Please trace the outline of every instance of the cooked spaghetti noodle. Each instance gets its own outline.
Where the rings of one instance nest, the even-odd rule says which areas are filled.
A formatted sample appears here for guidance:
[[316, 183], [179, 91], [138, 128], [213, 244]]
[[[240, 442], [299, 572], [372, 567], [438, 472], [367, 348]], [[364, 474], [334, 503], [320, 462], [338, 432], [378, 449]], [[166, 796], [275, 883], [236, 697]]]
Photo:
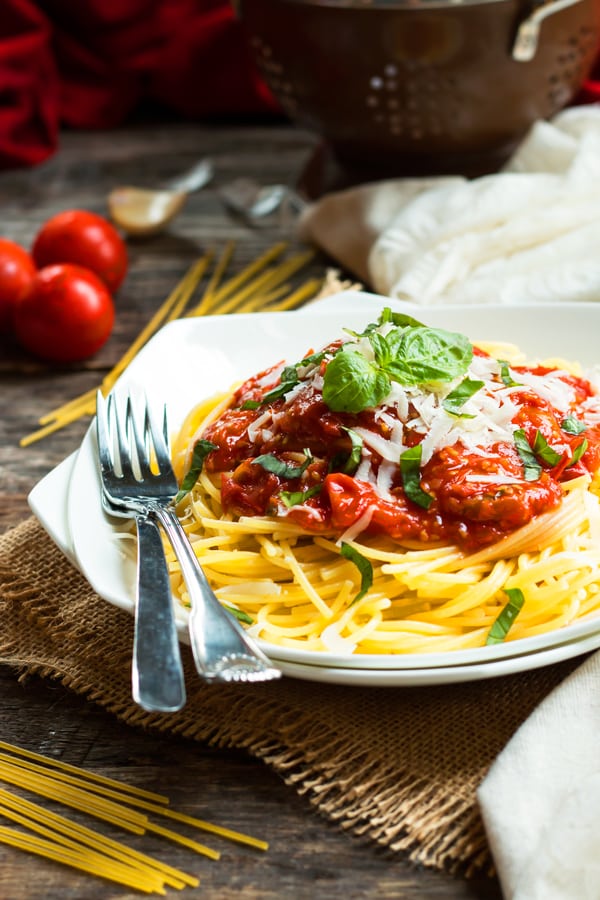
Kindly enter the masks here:
[[[340, 654], [395, 654], [443, 652], [486, 645], [500, 627], [501, 641], [535, 636], [600, 613], [600, 401], [597, 388], [572, 365], [559, 360], [526, 366], [514, 348], [490, 344], [474, 347], [461, 336], [442, 332], [384, 311], [378, 323], [291, 366], [281, 365], [250, 379], [230, 395], [203, 402], [189, 414], [174, 442], [173, 457], [180, 478], [193, 485], [177, 509], [195, 551], [220, 600], [243, 621], [254, 636], [283, 647]], [[176, 560], [167, 549], [174, 592], [184, 606], [190, 601]], [[327, 380], [326, 372], [344, 375], [345, 356], [361, 353], [349, 380]], [[376, 384], [370, 396], [357, 397], [352, 378]], [[407, 334], [422, 356], [411, 356], [399, 348]], [[506, 599], [521, 597], [517, 616]]]

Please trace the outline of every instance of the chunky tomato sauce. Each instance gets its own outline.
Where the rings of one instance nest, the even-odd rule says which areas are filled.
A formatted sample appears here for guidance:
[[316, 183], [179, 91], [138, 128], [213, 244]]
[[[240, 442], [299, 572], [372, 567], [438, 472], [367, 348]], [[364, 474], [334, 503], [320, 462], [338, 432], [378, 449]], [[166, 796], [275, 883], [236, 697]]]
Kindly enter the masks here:
[[[427, 509], [408, 497], [399, 466], [382, 496], [376, 478], [383, 459], [370, 447], [368, 451], [373, 481], [356, 478], [349, 429], [363, 428], [389, 438], [391, 408], [383, 418], [372, 408], [356, 414], [333, 412], [324, 402], [317, 378], [266, 402], [262, 398], [280, 384], [280, 367], [261, 373], [242, 385], [233, 396], [231, 405], [201, 436], [217, 446], [204, 461], [208, 472], [220, 473], [223, 510], [239, 515], [282, 515], [311, 532], [334, 532], [339, 535], [354, 526], [359, 534], [385, 534], [398, 541], [451, 542], [470, 550], [497, 540], [562, 502], [561, 482], [588, 473], [595, 473], [600, 465], [600, 417], [597, 406], [590, 415], [585, 403], [597, 393], [587, 379], [561, 372], [558, 376], [570, 393], [569, 411], [559, 410], [532, 389], [522, 386], [510, 393], [516, 411], [512, 424], [523, 431], [532, 448], [540, 434], [553, 451], [551, 463], [538, 456], [540, 471], [535, 478], [526, 478], [524, 462], [513, 439], [503, 440], [470, 450], [459, 441], [435, 451], [419, 472], [421, 489], [431, 498]], [[254, 460], [266, 455], [299, 472], [291, 476], [270, 470]], [[422, 442], [423, 434], [410, 430], [410, 420], [404, 433], [405, 447]], [[528, 373], [544, 377], [555, 370], [512, 366], [512, 373]], [[582, 428], [578, 434], [564, 429], [567, 415], [575, 417]], [[316, 375], [322, 374], [328, 362], [321, 362]]]

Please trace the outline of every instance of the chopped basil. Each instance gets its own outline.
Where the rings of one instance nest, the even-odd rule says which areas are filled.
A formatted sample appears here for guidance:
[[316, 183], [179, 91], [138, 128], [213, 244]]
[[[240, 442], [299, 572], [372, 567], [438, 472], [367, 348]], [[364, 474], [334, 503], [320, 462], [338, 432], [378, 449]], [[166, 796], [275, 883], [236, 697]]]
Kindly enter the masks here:
[[588, 441], [584, 438], [582, 442], [575, 450], [573, 454], [573, 457], [567, 468], [569, 468], [577, 463], [581, 458], [587, 449], [588, 445]]
[[359, 434], [350, 428], [342, 426], [343, 430], [346, 431], [350, 438], [352, 447], [351, 452], [346, 460], [342, 470], [346, 474], [353, 475], [359, 464], [361, 457], [363, 445], [363, 440]]
[[352, 600], [352, 604], [358, 602], [368, 591], [372, 585], [373, 581], [373, 568], [371, 562], [358, 551], [348, 543], [342, 542], [340, 550], [342, 556], [351, 561], [357, 568], [361, 577], [361, 583], [359, 591]]
[[557, 452], [554, 448], [550, 446], [541, 431], [537, 430], [536, 435], [534, 440], [533, 451], [537, 458], [552, 466], [556, 465], [562, 460], [562, 454]]
[[239, 621], [244, 624], [252, 625], [254, 621], [250, 615], [243, 611], [226, 603], [222, 603], [223, 607]]
[[423, 508], [428, 509], [434, 498], [422, 489], [420, 483], [422, 447], [419, 444], [403, 452], [400, 457], [400, 468], [403, 485], [406, 495], [410, 500]]
[[379, 318], [378, 323], [379, 326], [390, 323], [397, 327], [424, 327], [421, 322], [406, 314], [398, 312], [393, 312], [390, 307], [385, 307], [382, 311]]
[[505, 605], [492, 625], [486, 640], [486, 645], [491, 645], [501, 643], [504, 641], [517, 616], [524, 605], [525, 599], [521, 590], [517, 588], [505, 589], [505, 593], [509, 599], [508, 603]]
[[325, 403], [334, 412], [358, 413], [367, 408], [377, 406], [390, 391], [390, 378], [376, 366], [371, 363], [360, 353], [351, 349], [346, 349], [346, 344], [328, 364], [325, 373], [322, 395]]
[[462, 408], [466, 402], [484, 386], [484, 382], [465, 378], [446, 396], [442, 402], [443, 408], [451, 415], [466, 418], [471, 416], [462, 412]]
[[312, 455], [307, 451], [305, 451], [306, 456], [304, 462], [299, 466], [289, 464], [272, 454], [266, 454], [260, 455], [252, 460], [252, 464], [259, 465], [267, 471], [283, 478], [290, 479], [299, 478], [309, 466], [313, 459]]
[[562, 429], [566, 432], [573, 435], [578, 435], [585, 431], [587, 427], [584, 423], [575, 418], [573, 415], [569, 415], [561, 424]]
[[277, 386], [262, 396], [261, 404], [270, 403], [288, 393], [299, 381], [297, 375], [296, 377], [282, 382]]
[[508, 387], [517, 386], [519, 383], [515, 381], [512, 377], [510, 373], [510, 367], [508, 362], [504, 360], [497, 360], [501, 368], [500, 377], [504, 385]]
[[217, 445], [204, 439], [201, 439], [195, 442], [193, 450], [190, 468], [186, 474], [181, 484], [180, 489], [174, 499], [173, 504], [177, 505], [192, 489], [196, 483], [201, 473], [206, 456], [213, 450], [218, 449]]
[[514, 433], [514, 440], [516, 448], [523, 463], [524, 469], [524, 477], [526, 481], [535, 481], [539, 479], [542, 473], [542, 468], [535, 455], [528, 441], [523, 429], [517, 429]]
[[322, 488], [322, 484], [318, 484], [304, 491], [298, 491], [290, 492], [284, 491], [280, 492], [278, 496], [286, 507], [290, 508], [303, 503], [307, 500], [319, 494]]
[[266, 404], [268, 404], [283, 396], [291, 390], [297, 384], [299, 380], [294, 372], [294, 377], [286, 380], [282, 380], [280, 384], [263, 395], [261, 399], [257, 401], [253, 400], [247, 400], [239, 407], [243, 410], [255, 410]]

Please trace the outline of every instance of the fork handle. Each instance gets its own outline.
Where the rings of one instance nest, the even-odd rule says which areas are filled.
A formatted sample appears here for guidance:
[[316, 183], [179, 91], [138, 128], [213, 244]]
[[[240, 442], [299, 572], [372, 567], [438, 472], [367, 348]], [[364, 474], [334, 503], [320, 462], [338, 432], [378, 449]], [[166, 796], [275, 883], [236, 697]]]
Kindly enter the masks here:
[[135, 612], [134, 639], [132, 667], [132, 694], [135, 701], [148, 711], [171, 712], [178, 710], [185, 704], [186, 694], [178, 638], [175, 624], [170, 583], [159, 527], [153, 519], [140, 513], [136, 518], [138, 541], [137, 593]]
[[178, 558], [191, 601], [189, 620], [189, 636], [197, 671], [207, 680], [229, 680], [231, 671], [237, 666], [252, 671], [262, 671], [270, 677], [276, 677], [281, 673], [273, 667], [268, 659], [243, 630], [232, 615], [223, 608], [214, 593], [201, 567], [188, 538], [173, 508], [152, 504], [150, 508], [163, 526]]

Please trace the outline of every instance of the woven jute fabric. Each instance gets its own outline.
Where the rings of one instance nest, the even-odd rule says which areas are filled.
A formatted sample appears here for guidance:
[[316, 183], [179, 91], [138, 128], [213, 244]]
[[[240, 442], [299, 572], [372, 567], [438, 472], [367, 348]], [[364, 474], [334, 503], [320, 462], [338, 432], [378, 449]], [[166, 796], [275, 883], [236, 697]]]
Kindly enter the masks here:
[[468, 874], [489, 869], [492, 863], [476, 801], [476, 790], [492, 761], [535, 706], [578, 664], [571, 662], [504, 677], [460, 684], [419, 687], [375, 688], [315, 683], [287, 678], [263, 685], [204, 685], [195, 674], [190, 651], [184, 647], [188, 700], [184, 710], [173, 714], [148, 714], [133, 703], [129, 692], [133, 618], [99, 598], [78, 571], [65, 558], [33, 517], [0, 538], [0, 663], [13, 667], [18, 678], [33, 674], [58, 681], [130, 725], [186, 737], [220, 747], [244, 749], [276, 770], [293, 789], [307, 796], [320, 812], [347, 829], [425, 865]]

